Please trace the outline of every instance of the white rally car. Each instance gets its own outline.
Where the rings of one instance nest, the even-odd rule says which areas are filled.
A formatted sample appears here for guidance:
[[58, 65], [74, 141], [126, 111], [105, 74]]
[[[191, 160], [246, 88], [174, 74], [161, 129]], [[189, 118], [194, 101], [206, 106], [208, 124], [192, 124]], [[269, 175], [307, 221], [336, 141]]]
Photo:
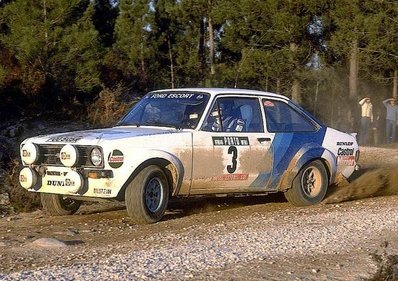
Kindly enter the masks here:
[[151, 223], [160, 220], [164, 214], [170, 197], [184, 197], [233, 194], [264, 194], [283, 191], [287, 200], [296, 205], [310, 205], [320, 202], [325, 196], [328, 186], [341, 176], [349, 177], [357, 167], [359, 152], [355, 136], [330, 128], [284, 96], [260, 91], [233, 89], [203, 89], [161, 90], [148, 93], [112, 128], [82, 131], [34, 137], [25, 140], [21, 145], [21, 156], [24, 166], [20, 173], [20, 184], [29, 191], [41, 193], [41, 200], [44, 208], [53, 215], [73, 214], [79, 208], [81, 200], [108, 199], [125, 201], [128, 213], [137, 223]]

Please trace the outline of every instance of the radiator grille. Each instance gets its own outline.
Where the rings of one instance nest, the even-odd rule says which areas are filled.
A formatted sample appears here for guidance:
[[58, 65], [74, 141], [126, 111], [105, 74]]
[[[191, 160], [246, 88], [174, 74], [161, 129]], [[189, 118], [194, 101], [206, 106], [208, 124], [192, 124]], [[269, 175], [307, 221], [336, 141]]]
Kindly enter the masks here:
[[[39, 144], [39, 155], [40, 155], [38, 163], [42, 165], [63, 166], [60, 160], [60, 151], [64, 145], [52, 144]], [[89, 146], [75, 145], [78, 151], [79, 157], [78, 162], [76, 166], [81, 167], [96, 167], [91, 163], [90, 159], [90, 155], [91, 151], [95, 146]]]

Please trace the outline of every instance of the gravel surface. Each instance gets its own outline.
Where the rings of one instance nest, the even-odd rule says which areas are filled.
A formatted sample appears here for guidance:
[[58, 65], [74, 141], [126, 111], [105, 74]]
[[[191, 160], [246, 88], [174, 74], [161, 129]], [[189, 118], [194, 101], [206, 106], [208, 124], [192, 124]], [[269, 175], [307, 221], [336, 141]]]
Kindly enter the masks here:
[[[372, 258], [373, 253], [398, 255], [398, 195], [375, 197], [369, 193], [368, 198], [340, 203], [326, 204], [302, 208], [293, 207], [278, 196], [268, 196], [268, 201], [258, 197], [231, 199], [203, 200], [200, 204], [184, 203], [182, 209], [169, 211], [164, 221], [152, 225], [140, 226], [130, 224], [125, 210], [120, 210], [120, 205], [101, 209], [93, 205], [84, 206], [79, 215], [66, 217], [49, 217], [41, 212], [10, 217], [0, 218], [0, 280], [215, 280], [362, 280], [373, 275], [379, 266]], [[385, 166], [386, 153], [396, 150], [386, 149], [365, 148], [362, 152], [368, 160], [363, 163], [366, 169]], [[370, 179], [365, 177], [366, 181], [349, 186], [365, 188]], [[393, 171], [389, 169], [389, 177], [384, 177], [390, 182]], [[374, 176], [376, 180], [380, 176], [378, 172]]]
[[[284, 212], [277, 211], [264, 213], [254, 213], [249, 217], [239, 217], [232, 221], [214, 224], [202, 223], [185, 228], [182, 232], [169, 234], [155, 233], [148, 237], [113, 247], [95, 259], [68, 265], [46, 266], [32, 270], [24, 270], [7, 274], [0, 274], [0, 280], [68, 280], [99, 279], [104, 280], [147, 279], [170, 280], [209, 277], [203, 273], [243, 263], [249, 263], [263, 261], [272, 265], [273, 261], [300, 259], [311, 256], [348, 254], [359, 249], [369, 253], [376, 250], [380, 240], [392, 238], [396, 241], [397, 235], [391, 238], [391, 233], [395, 233], [398, 225], [398, 196], [368, 200], [357, 204], [329, 206], [326, 213], [323, 206], [290, 209]], [[297, 279], [293, 270], [285, 272], [286, 278]], [[321, 268], [311, 268], [309, 274], [320, 274]], [[134, 244], [139, 244], [141, 249], [126, 251], [129, 247], [133, 248]], [[375, 270], [375, 265], [369, 267], [370, 272]], [[236, 278], [244, 280], [243, 275]], [[365, 277], [368, 272], [362, 272]]]

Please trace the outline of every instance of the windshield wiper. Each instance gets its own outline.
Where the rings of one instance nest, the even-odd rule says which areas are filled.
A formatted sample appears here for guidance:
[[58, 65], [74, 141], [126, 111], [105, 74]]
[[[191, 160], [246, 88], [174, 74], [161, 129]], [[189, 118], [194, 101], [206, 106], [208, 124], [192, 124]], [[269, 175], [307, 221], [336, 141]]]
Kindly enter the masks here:
[[143, 125], [152, 126], [167, 127], [174, 127], [173, 125], [161, 123], [159, 122], [149, 122], [151, 123], [146, 123]]
[[143, 125], [152, 126], [167, 127], [174, 128], [178, 130], [181, 129], [182, 129], [184, 128], [180, 125], [166, 124], [158, 122], [148, 122], [150, 123], [140, 124]]
[[115, 127], [120, 126], [134, 126], [139, 127], [143, 124], [135, 123], [118, 123], [115, 125]]

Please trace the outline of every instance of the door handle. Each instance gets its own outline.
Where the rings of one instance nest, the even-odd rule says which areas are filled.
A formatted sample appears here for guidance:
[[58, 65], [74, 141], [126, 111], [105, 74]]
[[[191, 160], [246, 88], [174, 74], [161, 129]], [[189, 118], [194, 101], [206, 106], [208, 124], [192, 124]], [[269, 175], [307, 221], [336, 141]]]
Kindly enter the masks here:
[[267, 138], [257, 138], [257, 140], [261, 143], [271, 141], [271, 138], [265, 137]]

